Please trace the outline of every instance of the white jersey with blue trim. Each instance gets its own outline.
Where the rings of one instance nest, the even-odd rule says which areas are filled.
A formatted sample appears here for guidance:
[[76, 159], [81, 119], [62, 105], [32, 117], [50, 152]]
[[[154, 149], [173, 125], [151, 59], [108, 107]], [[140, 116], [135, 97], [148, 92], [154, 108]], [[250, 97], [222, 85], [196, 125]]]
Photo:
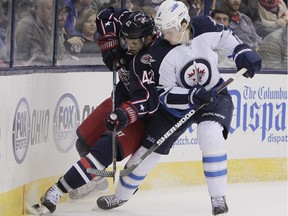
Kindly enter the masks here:
[[227, 57], [231, 57], [236, 46], [241, 43], [238, 38], [234, 36], [231, 30], [222, 25], [216, 24], [209, 16], [201, 16], [193, 19], [192, 23], [192, 39], [187, 43], [175, 47], [168, 52], [162, 61], [159, 67], [159, 71], [160, 99], [162, 104], [167, 108], [175, 109], [181, 112], [192, 108], [188, 94], [190, 87], [198, 83], [204, 86], [208, 90], [210, 90], [218, 84], [221, 78], [217, 65], [218, 65], [218, 54], [213, 50], [220, 48], [227, 53]]

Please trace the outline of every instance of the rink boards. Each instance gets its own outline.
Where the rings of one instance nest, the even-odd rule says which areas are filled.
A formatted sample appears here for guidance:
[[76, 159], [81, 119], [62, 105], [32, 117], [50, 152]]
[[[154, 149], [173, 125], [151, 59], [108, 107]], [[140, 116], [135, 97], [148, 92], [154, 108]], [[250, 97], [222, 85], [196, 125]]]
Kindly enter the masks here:
[[[69, 168], [78, 158], [74, 145], [76, 137], [75, 130], [78, 126], [95, 107], [99, 103], [109, 96], [112, 88], [112, 73], [104, 72], [74, 72], [70, 73], [36, 73], [13, 76], [1, 76], [0, 83], [0, 170], [0, 215], [23, 215], [27, 195], [37, 198]], [[241, 78], [229, 86], [229, 90], [233, 98], [235, 109], [228, 140], [226, 141], [229, 161], [228, 179], [230, 183], [261, 181], [287, 181], [287, 75], [258, 74], [254, 79]], [[205, 184], [201, 166], [201, 155], [196, 136], [196, 126], [192, 125], [176, 142], [169, 155], [162, 158], [160, 164], [150, 174], [141, 188], [146, 189], [179, 185], [190, 185]], [[231, 74], [223, 74], [224, 79], [230, 78]], [[124, 162], [119, 164], [120, 169]]]

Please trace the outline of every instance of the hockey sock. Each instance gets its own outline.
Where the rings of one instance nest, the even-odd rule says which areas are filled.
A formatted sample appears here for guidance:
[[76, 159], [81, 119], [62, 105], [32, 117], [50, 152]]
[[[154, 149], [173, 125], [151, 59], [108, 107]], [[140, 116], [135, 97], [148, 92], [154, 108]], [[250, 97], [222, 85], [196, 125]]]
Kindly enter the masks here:
[[[143, 182], [146, 176], [149, 172], [151, 170], [157, 165], [160, 158], [160, 154], [153, 152], [146, 159], [142, 161], [134, 171], [127, 176], [121, 177], [120, 178], [115, 191], [115, 195], [119, 198], [123, 200], [129, 200], [142, 182]], [[126, 165], [128, 167], [141, 157], [147, 150], [147, 149], [141, 146], [135, 153], [131, 156]]]
[[203, 167], [204, 173], [208, 188], [209, 195], [214, 197], [215, 196], [224, 196], [225, 194], [227, 182], [227, 155], [224, 153], [220, 153], [214, 152], [210, 154], [208, 154], [208, 153], [202, 157]]
[[58, 187], [65, 193], [69, 192], [84, 185], [90, 181], [96, 176], [94, 175], [86, 172], [87, 168], [95, 168], [101, 170], [105, 168], [90, 152], [89, 154], [82, 158], [69, 169], [63, 177], [59, 179], [57, 183]]
[[212, 121], [206, 121], [202, 122], [198, 125], [197, 132], [199, 144], [202, 151], [202, 157], [203, 169], [206, 181], [208, 187], [208, 191], [210, 196], [224, 196], [226, 191], [227, 179], [227, 156], [225, 147], [224, 142], [224, 138], [222, 133], [223, 129], [222, 125], [216, 122]]

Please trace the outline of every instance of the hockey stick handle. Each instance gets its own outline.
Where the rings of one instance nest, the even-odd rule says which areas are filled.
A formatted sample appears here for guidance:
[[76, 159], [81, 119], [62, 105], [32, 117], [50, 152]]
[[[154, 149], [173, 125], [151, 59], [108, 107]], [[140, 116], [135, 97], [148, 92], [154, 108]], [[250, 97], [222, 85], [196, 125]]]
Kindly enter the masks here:
[[246, 72], [247, 72], [247, 69], [245, 68], [240, 69], [238, 72], [237, 72], [233, 75], [235, 76], [230, 77], [228, 80], [221, 84], [222, 85], [218, 87], [217, 90], [218, 93], [222, 91], [224, 89], [236, 79], [241, 76]]
[[[130, 166], [125, 168], [124, 169], [120, 171], [120, 176], [125, 176], [129, 174], [147, 157], [153, 152], [166, 140], [181, 126], [187, 121], [199, 110], [204, 106], [204, 104], [199, 106], [195, 109], [191, 110], [183, 117], [170, 129], [154, 144], [135, 162]], [[244, 74], [247, 70], [246, 68], [243, 68], [240, 70], [226, 81], [219, 86], [217, 90], [218, 94], [219, 93], [240, 76]], [[107, 171], [88, 168], [86, 172], [101, 176], [109, 177], [114, 176], [114, 175], [113, 171]]]
[[[114, 130], [112, 132], [112, 158], [113, 176], [113, 183], [115, 183], [116, 165], [117, 160], [116, 143], [116, 127], [114, 127]], [[116, 61], [114, 61], [113, 66], [113, 82], [112, 99], [112, 110], [114, 113], [116, 106], [116, 100], [115, 95], [117, 82]]]

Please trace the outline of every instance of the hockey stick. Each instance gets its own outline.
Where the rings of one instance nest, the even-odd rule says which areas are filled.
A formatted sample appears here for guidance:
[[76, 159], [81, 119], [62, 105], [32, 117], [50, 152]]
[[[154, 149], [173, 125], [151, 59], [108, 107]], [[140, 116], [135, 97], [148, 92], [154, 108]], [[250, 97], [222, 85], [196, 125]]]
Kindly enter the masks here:
[[[130, 174], [143, 160], [153, 152], [166, 140], [180, 127], [188, 120], [198, 111], [202, 108], [205, 104], [199, 106], [193, 110], [190, 111], [183, 117], [170, 129], [160, 138], [159, 138], [157, 142], [150, 147], [139, 159], [130, 166], [125, 168], [121, 170], [119, 175], [121, 176], [125, 176]], [[243, 68], [240, 70], [226, 81], [219, 86], [217, 90], [218, 94], [219, 93], [240, 76], [244, 74], [247, 70], [246, 68]], [[115, 176], [115, 174], [111, 171], [99, 170], [91, 168], [88, 168], [86, 172], [100, 176], [109, 177]]]
[[[112, 165], [113, 169], [112, 173], [113, 179], [113, 183], [115, 183], [116, 168], [117, 155], [116, 148], [116, 127], [114, 127], [114, 130], [112, 132]], [[114, 62], [113, 65], [113, 82], [112, 99], [112, 111], [116, 110], [115, 109], [115, 105], [116, 101], [115, 96], [117, 80], [116, 75], [116, 62]], [[117, 119], [117, 115], [115, 116], [112, 115], [110, 116], [113, 120], [113, 118]]]

